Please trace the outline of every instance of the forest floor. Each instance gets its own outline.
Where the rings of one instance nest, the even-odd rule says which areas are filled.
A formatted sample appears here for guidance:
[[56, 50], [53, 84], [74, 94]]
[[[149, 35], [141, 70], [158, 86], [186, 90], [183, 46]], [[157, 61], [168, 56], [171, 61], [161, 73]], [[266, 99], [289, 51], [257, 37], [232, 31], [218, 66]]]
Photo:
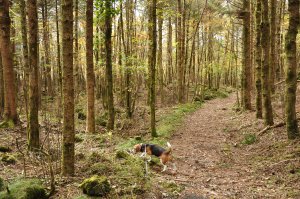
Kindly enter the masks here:
[[[227, 98], [223, 97], [199, 103], [191, 103], [163, 109], [159, 109], [157, 126], [160, 137], [153, 139], [147, 137], [147, 119], [143, 119], [148, 109], [136, 111], [137, 118], [128, 126], [121, 124], [119, 130], [115, 132], [107, 132], [98, 126], [99, 134], [86, 134], [84, 130], [85, 120], [79, 121], [76, 135], [76, 176], [72, 178], [65, 178], [60, 175], [60, 152], [61, 133], [59, 129], [59, 125], [42, 123], [41, 130], [44, 149], [52, 155], [57, 191], [51, 198], [84, 199], [88, 198], [79, 187], [80, 183], [93, 175], [104, 175], [108, 177], [114, 189], [108, 198], [179, 198], [183, 199], [230, 198], [283, 198], [300, 198], [300, 140], [289, 141], [286, 135], [285, 126], [271, 129], [262, 134], [258, 133], [265, 128], [262, 120], [256, 120], [254, 111], [241, 112], [236, 107], [236, 93], [231, 93]], [[1, 154], [2, 158], [7, 154], [15, 157], [16, 161], [11, 164], [0, 163], [0, 176], [9, 183], [25, 176], [24, 169], [26, 167], [26, 176], [41, 179], [49, 187], [48, 159], [41, 154], [37, 155], [31, 153], [25, 154], [26, 148], [26, 123], [14, 129], [4, 129], [0, 131], [0, 143], [10, 147], [12, 151]], [[134, 144], [142, 142], [150, 142], [164, 146], [166, 141], [171, 142], [173, 149], [173, 155], [177, 170], [174, 175], [171, 164], [167, 172], [161, 173], [161, 165], [150, 166], [149, 176], [145, 178], [144, 173], [144, 161], [137, 155], [129, 154], [124, 158], [119, 158], [118, 152], [130, 150]], [[280, 95], [274, 97], [274, 113], [276, 117], [275, 124], [282, 123], [282, 104]], [[298, 101], [297, 111], [300, 112], [300, 102]]]
[[168, 176], [168, 178], [176, 181], [185, 186], [185, 190], [181, 194], [180, 198], [192, 199], [205, 198], [300, 198], [300, 148], [299, 141], [288, 141], [285, 132], [285, 127], [275, 128], [266, 132], [262, 135], [258, 135], [259, 131], [264, 128], [263, 121], [255, 119], [255, 112], [245, 112], [239, 113], [234, 110], [234, 106], [236, 101], [236, 96], [232, 93], [228, 98], [222, 99], [216, 99], [206, 102], [202, 107], [192, 114], [186, 117], [183, 125], [174, 133], [173, 137], [170, 141], [174, 149], [174, 155], [178, 171], [176, 176]]

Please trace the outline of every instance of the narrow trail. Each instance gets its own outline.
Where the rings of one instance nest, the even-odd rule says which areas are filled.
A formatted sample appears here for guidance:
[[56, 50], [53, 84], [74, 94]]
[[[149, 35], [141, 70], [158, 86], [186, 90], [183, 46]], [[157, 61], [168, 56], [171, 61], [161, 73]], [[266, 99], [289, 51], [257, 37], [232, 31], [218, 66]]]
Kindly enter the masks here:
[[[178, 130], [170, 141], [174, 149], [174, 157], [177, 169], [177, 175], [169, 178], [185, 185], [185, 189], [179, 198], [191, 199], [206, 198], [273, 198], [271, 193], [265, 192], [261, 187], [264, 183], [262, 181], [248, 165], [247, 156], [242, 150], [235, 147], [235, 144], [227, 130], [230, 129], [238, 129], [240, 125], [237, 114], [232, 109], [235, 102], [235, 95], [231, 95], [227, 98], [223, 99], [216, 99], [205, 103], [202, 108], [186, 118], [184, 123]], [[262, 194], [260, 190], [264, 191]]]

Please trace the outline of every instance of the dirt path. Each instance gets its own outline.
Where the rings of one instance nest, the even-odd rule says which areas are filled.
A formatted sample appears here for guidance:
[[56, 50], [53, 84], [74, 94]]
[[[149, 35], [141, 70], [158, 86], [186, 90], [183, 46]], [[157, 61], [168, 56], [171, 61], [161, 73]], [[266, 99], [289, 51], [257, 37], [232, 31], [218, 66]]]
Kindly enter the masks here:
[[232, 109], [235, 102], [235, 96], [233, 95], [225, 99], [217, 99], [206, 102], [202, 108], [186, 118], [184, 124], [174, 135], [170, 141], [174, 149], [174, 155], [178, 172], [176, 176], [171, 178], [176, 181], [185, 185], [185, 189], [179, 198], [193, 199], [202, 198], [276, 198], [270, 189], [264, 187], [264, 183], [262, 178], [253, 171], [247, 162], [247, 155], [240, 150], [231, 138], [229, 131], [233, 129], [238, 129], [241, 125], [237, 115]]

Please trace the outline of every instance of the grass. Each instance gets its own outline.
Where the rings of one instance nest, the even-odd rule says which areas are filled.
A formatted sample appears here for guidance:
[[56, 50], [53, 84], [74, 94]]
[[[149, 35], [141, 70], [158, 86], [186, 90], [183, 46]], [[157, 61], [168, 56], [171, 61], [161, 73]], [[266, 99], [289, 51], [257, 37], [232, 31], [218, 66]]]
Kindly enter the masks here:
[[178, 105], [172, 108], [172, 109], [169, 113], [162, 115], [157, 123], [157, 127], [156, 128], [158, 136], [159, 137], [153, 138], [144, 138], [140, 139], [132, 138], [126, 140], [117, 145], [116, 148], [120, 150], [129, 149], [133, 147], [136, 144], [147, 141], [151, 141], [151, 143], [156, 144], [163, 146], [165, 146], [167, 141], [171, 136], [174, 131], [183, 123], [183, 120], [186, 115], [191, 113], [195, 111], [201, 107], [202, 103], [200, 102], [196, 102], [192, 103], [189, 103]]
[[246, 145], [250, 145], [256, 142], [257, 140], [257, 138], [255, 134], [252, 134], [248, 133], [250, 134], [245, 134], [244, 137], [243, 141], [242, 139], [242, 144]]

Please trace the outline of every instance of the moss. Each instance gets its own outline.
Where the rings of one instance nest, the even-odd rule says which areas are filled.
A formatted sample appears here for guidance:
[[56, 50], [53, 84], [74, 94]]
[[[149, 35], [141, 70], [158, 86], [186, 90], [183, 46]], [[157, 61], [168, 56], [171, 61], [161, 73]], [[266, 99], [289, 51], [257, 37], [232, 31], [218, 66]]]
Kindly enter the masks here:
[[10, 193], [7, 193], [7, 191], [2, 191], [0, 194], [0, 198], [13, 199], [44, 199], [48, 198], [44, 187], [43, 187], [41, 182], [39, 180], [35, 179], [20, 179], [22, 180], [17, 180], [9, 186]]
[[4, 180], [0, 177], [0, 191], [3, 191], [5, 188]]
[[99, 162], [101, 163], [96, 163], [92, 165], [89, 169], [89, 173], [95, 175], [95, 174], [99, 175], [103, 175], [107, 174], [106, 175], [112, 172], [113, 172], [114, 168], [113, 170], [114, 167], [112, 167], [111, 163], [105, 162]]
[[13, 155], [4, 154], [1, 158], [1, 161], [7, 164], [15, 164], [17, 160]]
[[170, 195], [171, 196], [178, 196], [180, 192], [182, 192], [184, 188], [181, 186], [177, 184], [173, 181], [169, 182], [162, 182], [162, 184], [161, 184], [164, 190], [168, 192]]
[[9, 121], [4, 121], [1, 123], [0, 124], [0, 128], [14, 128], [15, 125], [14, 124], [13, 120], [7, 120]]
[[12, 151], [11, 148], [10, 148], [7, 146], [0, 146], [0, 152], [2, 152], [6, 153], [7, 152], [11, 152]]
[[80, 186], [83, 190], [83, 193], [88, 195], [91, 196], [105, 196], [111, 191], [111, 187], [109, 182], [107, 178], [104, 176], [93, 176], [93, 177], [86, 179], [83, 182]]
[[123, 150], [118, 150], [116, 153], [116, 158], [120, 159], [124, 159], [128, 158], [129, 154], [129, 153]]
[[77, 135], [79, 134], [75, 135], [75, 143], [79, 143], [83, 141], [84, 139], [80, 136], [82, 135]]
[[250, 145], [256, 142], [257, 140], [256, 135], [254, 134], [246, 134], [245, 133], [244, 138], [242, 142], [242, 144], [246, 145]]

